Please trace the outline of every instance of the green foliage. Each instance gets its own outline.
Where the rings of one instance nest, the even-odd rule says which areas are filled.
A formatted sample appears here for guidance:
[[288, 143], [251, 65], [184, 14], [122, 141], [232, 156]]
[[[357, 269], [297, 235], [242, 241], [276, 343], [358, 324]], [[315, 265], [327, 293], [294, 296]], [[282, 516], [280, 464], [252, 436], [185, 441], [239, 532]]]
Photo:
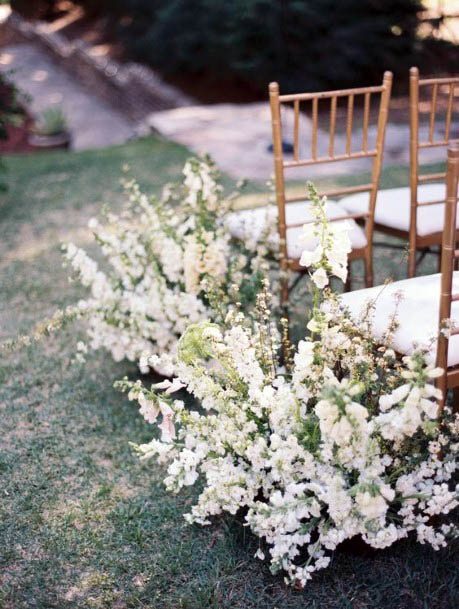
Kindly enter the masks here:
[[35, 127], [35, 132], [40, 135], [49, 136], [60, 134], [66, 132], [67, 128], [67, 122], [64, 113], [60, 107], [49, 107], [42, 112], [37, 121]]
[[[378, 80], [385, 69], [401, 72], [418, 59], [421, 48], [416, 36], [421, 0], [305, 0], [193, 0], [132, 0], [125, 2], [116, 1], [110, 4], [110, 14], [129, 18], [119, 21], [118, 31], [135, 57], [148, 62], [171, 74], [207, 74], [223, 80], [238, 79], [264, 89], [269, 80], [278, 80], [284, 90], [318, 89], [333, 86], [349, 86]], [[101, 4], [90, 0], [80, 0], [87, 7]]]

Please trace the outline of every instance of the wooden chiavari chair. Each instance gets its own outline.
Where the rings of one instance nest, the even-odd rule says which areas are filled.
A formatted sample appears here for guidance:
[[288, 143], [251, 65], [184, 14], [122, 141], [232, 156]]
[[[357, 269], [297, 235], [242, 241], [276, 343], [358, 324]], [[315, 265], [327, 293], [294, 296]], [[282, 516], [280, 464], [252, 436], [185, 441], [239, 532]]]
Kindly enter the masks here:
[[[453, 291], [453, 279], [459, 272], [454, 273], [455, 263], [459, 258], [459, 249], [457, 249], [457, 234], [456, 230], [459, 174], [459, 141], [451, 143], [448, 148], [448, 154], [446, 178], [447, 187], [446, 196], [445, 223], [443, 234], [441, 264], [441, 286], [439, 312], [439, 334], [436, 359], [436, 364], [445, 371], [438, 384], [443, 393], [442, 408], [445, 402], [446, 393], [449, 388], [454, 388], [454, 403], [455, 407], [459, 406], [459, 362], [455, 361], [449, 351], [450, 341], [458, 342], [459, 328], [454, 325], [452, 317], [453, 302], [459, 302], [459, 285]], [[448, 333], [444, 332], [446, 320], [449, 322]], [[459, 311], [455, 310], [456, 316]]]
[[[294, 168], [307, 168], [318, 164], [333, 163], [367, 158], [372, 160], [372, 174], [370, 183], [320, 192], [328, 197], [327, 212], [330, 221], [348, 221], [353, 225], [350, 233], [352, 248], [350, 260], [363, 259], [365, 267], [365, 280], [367, 287], [373, 284], [372, 251], [374, 212], [382, 164], [385, 134], [392, 82], [392, 73], [385, 72], [382, 85], [324, 92], [280, 95], [278, 83], [271, 83], [269, 88], [272, 128], [280, 260], [282, 275], [281, 299], [284, 309], [288, 302], [290, 289], [289, 272], [303, 273], [308, 271], [299, 265], [300, 254], [307, 246], [302, 239], [304, 224], [312, 221], [311, 206], [306, 192], [300, 196], [287, 196], [285, 173]], [[229, 225], [230, 233], [239, 238], [251, 231], [261, 232], [261, 226], [265, 219], [267, 207], [236, 212]], [[281, 109], [285, 106], [293, 107], [293, 157], [286, 160], [283, 148], [283, 125]], [[367, 193], [366, 208], [357, 212], [348, 212], [338, 203], [330, 199], [347, 195], [351, 193]], [[311, 110], [312, 124], [310, 147], [307, 154], [303, 154], [303, 142], [300, 137], [300, 127], [302, 112], [308, 104]], [[326, 152], [319, 151], [319, 103], [322, 107], [325, 102], [329, 108], [329, 122], [326, 137]], [[336, 140], [337, 110], [338, 104], [346, 106], [346, 126], [344, 150], [337, 150]], [[363, 102], [363, 124], [362, 135], [358, 142], [353, 136], [355, 102], [360, 95]], [[370, 145], [371, 100], [373, 95], [379, 103], [375, 145]]]
[[[440, 367], [446, 372], [437, 382], [443, 393], [443, 399], [440, 403], [440, 409], [444, 406], [447, 389], [454, 389], [454, 406], [459, 407], [459, 393], [456, 388], [459, 387], [459, 327], [455, 327], [451, 320], [459, 319], [459, 271], [454, 271], [454, 263], [459, 257], [459, 249], [456, 249], [456, 230], [459, 172], [459, 142], [451, 142], [448, 148], [448, 154], [446, 178], [445, 216], [442, 245], [441, 273], [432, 275], [415, 277], [385, 285], [344, 294], [341, 299], [357, 323], [364, 323], [362, 317], [368, 309], [368, 303], [372, 303], [373, 307], [371, 330], [376, 339], [382, 338], [395, 314], [398, 324], [392, 338], [392, 346], [400, 355], [410, 354], [416, 346], [430, 348], [426, 356], [430, 362]], [[450, 326], [446, 333], [445, 326]]]
[[[459, 78], [438, 78], [420, 79], [418, 69], [414, 67], [410, 69], [410, 187], [380, 190], [375, 211], [375, 230], [406, 240], [409, 244], [408, 261], [408, 277], [416, 276], [417, 257], [420, 250], [422, 258], [434, 246], [441, 247], [444, 218], [444, 183], [445, 173], [420, 173], [420, 155], [427, 149], [442, 147], [447, 147], [450, 136], [454, 106], [455, 88], [459, 86]], [[342, 199], [341, 204], [351, 213], [357, 213], [365, 207], [365, 203], [357, 195]], [[429, 117], [425, 136], [420, 131], [420, 112], [421, 104], [429, 106]], [[436, 128], [440, 123], [443, 118], [444, 134], [436, 135]], [[440, 99], [444, 99], [446, 106], [443, 117], [439, 108]]]

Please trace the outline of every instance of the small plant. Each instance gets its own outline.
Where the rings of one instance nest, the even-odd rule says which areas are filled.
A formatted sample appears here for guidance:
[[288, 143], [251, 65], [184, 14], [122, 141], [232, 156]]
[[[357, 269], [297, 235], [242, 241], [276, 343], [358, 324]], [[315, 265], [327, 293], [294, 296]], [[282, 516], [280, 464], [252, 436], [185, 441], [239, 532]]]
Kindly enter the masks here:
[[68, 127], [66, 118], [61, 108], [59, 107], [49, 107], [43, 111], [36, 122], [34, 131], [37, 135], [46, 136], [52, 136], [68, 132]]

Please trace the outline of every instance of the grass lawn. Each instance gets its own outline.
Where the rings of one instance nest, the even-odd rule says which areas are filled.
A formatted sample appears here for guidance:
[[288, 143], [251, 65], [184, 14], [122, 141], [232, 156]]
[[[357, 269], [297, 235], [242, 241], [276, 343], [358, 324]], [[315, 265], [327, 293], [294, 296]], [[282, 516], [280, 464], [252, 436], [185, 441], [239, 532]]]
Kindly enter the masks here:
[[[0, 467], [1, 485], [0, 516], [0, 608], [171, 609], [453, 609], [459, 605], [459, 554], [457, 545], [438, 553], [407, 540], [388, 550], [362, 556], [350, 550], [336, 552], [331, 568], [319, 573], [303, 593], [284, 586], [282, 578], [270, 576], [267, 565], [253, 558], [258, 542], [235, 521], [222, 520], [207, 528], [187, 526], [182, 517], [193, 499], [192, 492], [177, 497], [166, 494], [161, 482], [162, 472], [153, 462], [140, 463], [131, 451], [128, 441], [147, 441], [152, 433], [131, 402], [112, 388], [113, 381], [126, 374], [136, 377], [135, 365], [115, 363], [102, 351], [83, 364], [71, 365], [74, 345], [85, 336], [82, 326], [72, 326], [40, 345], [4, 356], [0, 362]], [[107, 201], [118, 207], [121, 190], [118, 181], [121, 165], [128, 162], [142, 185], [154, 191], [178, 175], [188, 152], [179, 146], [153, 139], [147, 139], [103, 151], [7, 158], [9, 193], [0, 197], [0, 341], [29, 330], [34, 323], [85, 294], [83, 290], [67, 281], [66, 271], [61, 267], [60, 242], [69, 238], [83, 244], [89, 243], [86, 222]], [[388, 274], [403, 277], [406, 268], [401, 251], [378, 250], [376, 254], [377, 280], [382, 282]], [[382, 183], [387, 186], [406, 183], [406, 169], [398, 168], [386, 170]], [[423, 267], [425, 273], [433, 268], [434, 261], [427, 259]]]

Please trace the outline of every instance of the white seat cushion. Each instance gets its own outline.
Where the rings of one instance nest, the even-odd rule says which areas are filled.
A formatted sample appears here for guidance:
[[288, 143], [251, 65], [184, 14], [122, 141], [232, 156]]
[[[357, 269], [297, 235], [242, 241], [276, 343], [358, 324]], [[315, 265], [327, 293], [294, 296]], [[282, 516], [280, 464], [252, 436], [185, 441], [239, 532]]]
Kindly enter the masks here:
[[[375, 211], [375, 222], [388, 227], [405, 231], [409, 231], [410, 213], [410, 191], [408, 187], [379, 190]], [[417, 234], [422, 237], [430, 234], [441, 233], [443, 229], [445, 205], [441, 203], [417, 208]], [[445, 199], [446, 193], [445, 184], [435, 183], [421, 185], [418, 189], [418, 202], [440, 201]], [[369, 193], [358, 193], [341, 199], [340, 204], [348, 211], [352, 213], [368, 212], [369, 198]], [[457, 224], [459, 229], [459, 214]]]
[[[268, 225], [271, 227], [270, 242], [278, 244], [277, 219], [277, 206], [272, 205], [267, 207], [262, 207], [234, 212], [227, 217], [227, 226], [232, 236], [242, 240], [250, 239], [255, 241], [262, 237], [263, 233]], [[293, 228], [287, 229], [287, 244], [288, 256], [293, 259], [299, 259], [304, 249], [313, 249], [316, 244], [314, 240], [306, 240], [302, 226]], [[309, 201], [286, 204], [286, 218], [287, 224], [306, 223], [312, 220], [311, 205]], [[353, 220], [346, 220], [353, 226], [349, 234], [353, 249], [359, 249], [365, 247], [367, 243], [364, 230]], [[327, 217], [334, 218], [346, 215], [346, 211], [337, 202], [327, 200]]]
[[[371, 332], [378, 340], [385, 334], [395, 311], [399, 327], [394, 333], [392, 347], [398, 352], [404, 354], [411, 354], [416, 346], [429, 348], [427, 360], [431, 363], [435, 363], [439, 325], [440, 273], [395, 282], [391, 284], [346, 293], [341, 296], [341, 303], [349, 309], [352, 317], [357, 325], [363, 324], [362, 317], [365, 313], [368, 302], [374, 302], [374, 311], [371, 315]], [[448, 366], [454, 366], [459, 364], [459, 334], [451, 337], [449, 343]], [[459, 320], [459, 302], [453, 302], [451, 316], [452, 320]], [[454, 273], [453, 282], [453, 293], [459, 292], [459, 271]], [[397, 305], [396, 301], [399, 293], [403, 298]]]

